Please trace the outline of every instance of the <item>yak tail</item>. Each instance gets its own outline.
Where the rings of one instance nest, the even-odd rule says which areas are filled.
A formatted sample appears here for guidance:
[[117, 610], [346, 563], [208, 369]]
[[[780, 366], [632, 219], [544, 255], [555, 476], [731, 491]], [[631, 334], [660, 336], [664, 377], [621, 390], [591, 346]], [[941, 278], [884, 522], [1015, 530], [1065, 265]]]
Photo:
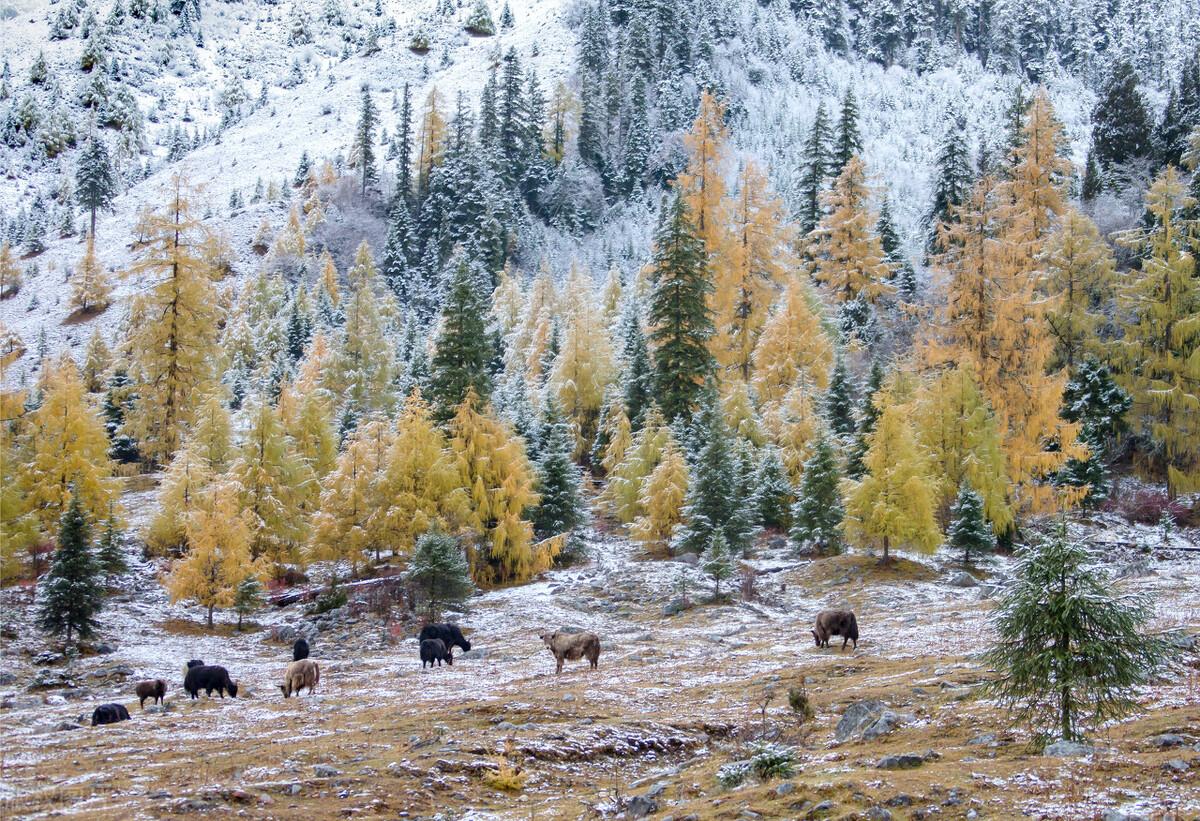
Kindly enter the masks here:
[[855, 614], [852, 611], [850, 614], [850, 627], [853, 632], [853, 637], [857, 639], [858, 633], [858, 627]]

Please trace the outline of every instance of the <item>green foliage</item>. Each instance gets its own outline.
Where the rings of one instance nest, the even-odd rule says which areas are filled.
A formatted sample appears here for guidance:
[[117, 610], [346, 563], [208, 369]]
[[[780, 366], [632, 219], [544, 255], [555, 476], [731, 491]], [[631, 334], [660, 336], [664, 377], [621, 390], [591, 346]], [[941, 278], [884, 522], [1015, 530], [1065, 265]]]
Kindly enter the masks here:
[[856, 426], [854, 418], [854, 390], [843, 358], [838, 356], [831, 374], [829, 388], [825, 396], [824, 411], [830, 429], [836, 436], [849, 436], [855, 434]]
[[431, 365], [429, 392], [436, 420], [443, 424], [450, 420], [470, 389], [474, 389], [481, 402], [486, 402], [491, 393], [492, 383], [489, 371], [492, 348], [485, 324], [488, 313], [485, 301], [477, 286], [468, 258], [463, 254], [454, 267], [442, 313], [442, 323]]
[[464, 29], [470, 33], [479, 36], [490, 36], [495, 34], [495, 26], [486, 0], [477, 0], [464, 24]]
[[725, 764], [718, 768], [716, 775], [717, 780], [722, 789], [729, 790], [740, 786], [749, 776], [751, 772], [751, 765], [749, 761], [736, 761]]
[[690, 414], [714, 365], [707, 343], [714, 331], [712, 315], [706, 298], [714, 288], [709, 274], [704, 243], [697, 232], [682, 196], [677, 194], [663, 211], [662, 220], [655, 236], [651, 273], [653, 288], [649, 308], [650, 336], [654, 350], [654, 381], [659, 405], [668, 421]]
[[841, 552], [843, 540], [842, 525], [844, 510], [839, 487], [840, 477], [835, 453], [827, 437], [821, 435], [812, 454], [805, 464], [797, 499], [792, 511], [793, 524], [790, 535], [796, 549], [802, 549], [809, 545], [814, 546], [819, 554], [828, 555]]
[[763, 527], [789, 529], [791, 522], [791, 510], [795, 497], [795, 490], [791, 484], [779, 450], [772, 445], [763, 449], [754, 481], [754, 494], [753, 503], [759, 522]]
[[61, 521], [57, 549], [53, 556], [49, 570], [40, 585], [37, 623], [42, 630], [54, 635], [64, 635], [68, 642], [74, 637], [86, 639], [93, 635], [97, 626], [96, 615], [103, 606], [104, 592], [101, 582], [101, 570], [92, 551], [90, 526], [80, 504], [79, 496], [73, 491], [70, 504]]
[[535, 535], [541, 539], [574, 531], [587, 521], [587, 511], [581, 497], [581, 475], [572, 458], [574, 437], [569, 424], [564, 421], [554, 401], [550, 398], [546, 403], [537, 468], [537, 491], [540, 499], [531, 517]]
[[238, 616], [237, 629], [241, 631], [243, 618], [261, 608], [264, 604], [263, 587], [256, 575], [249, 575], [237, 586], [232, 607]]
[[446, 607], [461, 605], [475, 590], [470, 574], [470, 568], [462, 546], [454, 536], [435, 530], [424, 534], [415, 542], [406, 577], [413, 591], [419, 607], [423, 607], [430, 621], [436, 621]]
[[750, 766], [755, 775], [763, 781], [767, 781], [774, 778], [789, 778], [795, 773], [795, 752], [790, 748], [765, 742], [761, 742], [755, 746], [750, 762]]
[[103, 535], [99, 543], [97, 555], [97, 560], [102, 571], [110, 577], [120, 576], [128, 570], [126, 558], [120, 542], [120, 533], [116, 526], [115, 516], [110, 512]]
[[985, 662], [1000, 674], [986, 685], [985, 692], [1013, 713], [1014, 719], [1038, 733], [1077, 741], [1089, 729], [1094, 729], [1136, 710], [1138, 691], [1171, 661], [1169, 644], [1162, 638], [1146, 634], [1147, 623], [1154, 613], [1148, 596], [1118, 593], [1085, 544], [1069, 539], [1064, 518], [1051, 535], [1021, 552], [1014, 581], [1001, 597], [993, 622], [999, 640], [985, 655]]
[[684, 526], [677, 532], [676, 543], [680, 550], [699, 554], [710, 547], [715, 534], [719, 533], [724, 547], [739, 554], [748, 551], [755, 530], [753, 505], [743, 504], [740, 476], [741, 467], [738, 455], [733, 452], [732, 439], [715, 393], [711, 391], [696, 419], [694, 440], [700, 448], [693, 461], [684, 511]]
[[346, 605], [348, 598], [346, 591], [342, 588], [336, 585], [328, 588], [318, 595], [311, 610], [311, 615], [318, 615], [338, 609]]
[[705, 572], [713, 581], [713, 599], [718, 602], [721, 598], [721, 582], [728, 579], [733, 575], [734, 563], [724, 536], [719, 532], [715, 532], [709, 546], [702, 557], [702, 567]]
[[970, 564], [972, 554], [991, 552], [996, 547], [996, 538], [984, 516], [983, 501], [965, 480], [960, 487], [956, 499], [951, 508], [951, 521], [947, 533], [947, 544], [953, 549], [963, 551], [963, 565]]

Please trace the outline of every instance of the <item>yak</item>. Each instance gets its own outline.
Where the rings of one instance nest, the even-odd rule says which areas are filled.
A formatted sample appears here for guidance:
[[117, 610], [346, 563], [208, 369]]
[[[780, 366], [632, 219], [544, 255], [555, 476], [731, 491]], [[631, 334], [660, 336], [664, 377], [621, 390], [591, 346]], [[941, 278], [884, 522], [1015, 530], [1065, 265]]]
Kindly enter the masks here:
[[840, 636], [844, 638], [842, 650], [846, 648], [847, 643], [852, 641], [856, 650], [859, 633], [855, 615], [852, 611], [844, 610], [824, 610], [817, 615], [812, 633], [817, 647], [828, 647], [830, 636]]

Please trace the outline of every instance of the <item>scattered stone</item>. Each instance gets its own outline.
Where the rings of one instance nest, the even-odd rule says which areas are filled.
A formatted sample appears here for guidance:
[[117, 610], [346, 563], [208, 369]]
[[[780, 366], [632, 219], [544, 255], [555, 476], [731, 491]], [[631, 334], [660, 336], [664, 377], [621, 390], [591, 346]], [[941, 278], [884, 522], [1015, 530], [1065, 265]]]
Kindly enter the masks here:
[[108, 655], [115, 652], [115, 648], [108, 644], [104, 643], [100, 643], [94, 647], [94, 652], [99, 655]]
[[1102, 816], [1102, 821], [1147, 821], [1147, 817], [1136, 813], [1128, 813], [1116, 810], [1109, 810]]
[[1091, 746], [1078, 742], [1066, 740], [1059, 740], [1046, 746], [1043, 751], [1044, 755], [1050, 757], [1078, 757], [1092, 755], [1093, 749]]
[[1169, 760], [1163, 764], [1163, 770], [1172, 771], [1176, 773], [1184, 773], [1188, 771], [1190, 765], [1185, 760], [1176, 758]]
[[50, 651], [44, 651], [34, 656], [33, 663], [40, 665], [46, 665], [55, 664], [63, 661], [64, 657], [62, 653]]
[[948, 579], [947, 583], [954, 587], [965, 588], [978, 586], [978, 581], [970, 574], [963, 570], [958, 570]]
[[881, 807], [876, 806], [868, 809], [865, 813], [865, 818], [869, 821], [892, 821], [893, 816], [889, 811]]
[[669, 785], [669, 782], [665, 781], [656, 782], [647, 792], [646, 795], [651, 798], [656, 798], [663, 794]]
[[775, 793], [779, 796], [785, 796], [795, 792], [796, 788], [795, 784], [791, 782], [785, 782], [778, 785], [775, 789]]
[[906, 794], [899, 794], [890, 798], [885, 801], [886, 806], [895, 808], [912, 806], [913, 802], [913, 798]]
[[838, 723], [835, 732], [835, 738], [838, 743], [842, 743], [866, 728], [881, 716], [886, 706], [881, 701], [875, 700], [865, 700], [853, 703], [847, 707]]
[[864, 730], [862, 736], [862, 740], [872, 740], [891, 733], [896, 729], [911, 720], [911, 717], [901, 715], [886, 709], [881, 715]]
[[910, 754], [894, 754], [885, 756], [877, 761], [876, 768], [881, 769], [914, 769], [920, 767], [926, 760], [923, 756], [909, 753]]
[[833, 801], [829, 800], [825, 800], [814, 806], [805, 816], [808, 819], [813, 819], [825, 817], [835, 811], [835, 805]]
[[0, 704], [0, 709], [29, 709], [42, 706], [44, 702], [40, 696], [14, 696], [4, 699]]
[[574, 694], [568, 693], [563, 695], [562, 700], [566, 702], [572, 702], [576, 700]]
[[995, 733], [989, 733], [991, 732], [978, 735], [970, 739], [967, 743], [970, 745], [991, 745], [997, 742], [997, 737]]
[[148, 799], [157, 800], [172, 798], [172, 795], [168, 790], [154, 790], [147, 794]]
[[1197, 635], [1190, 635], [1179, 631], [1175, 631], [1166, 635], [1166, 640], [1175, 648], [1182, 651], [1193, 651], [1197, 649], [1198, 639]]
[[81, 729], [81, 725], [75, 722], [69, 721], [62, 721], [55, 728], [56, 731], [64, 732], [67, 731], [73, 731]]
[[456, 657], [459, 659], [480, 659], [487, 658], [490, 654], [488, 648], [473, 648], [472, 650], [463, 652]]
[[329, 778], [334, 777], [340, 774], [340, 771], [330, 765], [324, 764], [319, 764], [314, 766], [314, 773], [317, 778]]
[[17, 676], [13, 673], [7, 670], [0, 670], [0, 686], [5, 686], [10, 685], [16, 682]]
[[676, 598], [663, 605], [661, 611], [663, 616], [672, 616], [682, 612], [689, 608], [689, 604], [684, 598]]
[[635, 796], [628, 801], [626, 808], [626, 815], [630, 818], [642, 818], [658, 811], [658, 802], [649, 796]]
[[675, 562], [696, 566], [699, 562], [699, 558], [698, 554], [690, 552], [679, 554], [674, 559]]
[[1165, 733], [1150, 737], [1147, 741], [1152, 746], [1161, 749], [1167, 749], [1182, 746], [1186, 743], [1186, 739], [1182, 735], [1175, 733]]
[[98, 680], [109, 679], [116, 679], [123, 680], [128, 678], [134, 674], [134, 668], [128, 664], [118, 663], [103, 665], [87, 675], [89, 678]]

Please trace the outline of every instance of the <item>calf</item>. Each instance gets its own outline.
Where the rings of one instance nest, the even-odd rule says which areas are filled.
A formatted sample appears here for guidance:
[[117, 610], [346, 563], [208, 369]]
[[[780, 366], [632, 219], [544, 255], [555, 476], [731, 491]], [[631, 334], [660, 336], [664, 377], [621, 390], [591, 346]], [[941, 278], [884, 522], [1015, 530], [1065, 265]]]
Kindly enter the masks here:
[[290, 663], [285, 673], [284, 684], [279, 685], [285, 699], [290, 697], [293, 693], [299, 696], [301, 689], [307, 686], [310, 696], [321, 678], [318, 664], [314, 661], [309, 659], [300, 659]]
[[140, 705], [144, 710], [144, 702], [146, 698], [152, 698], [155, 704], [162, 702], [165, 696], [167, 682], [162, 679], [140, 681], [135, 688], [135, 692], [140, 701]]
[[447, 648], [460, 647], [464, 652], [471, 650], [471, 644], [463, 635], [458, 625], [450, 623], [434, 623], [424, 626], [418, 638], [420, 642], [432, 639], [441, 639]]
[[192, 699], [196, 699], [202, 688], [210, 698], [215, 689], [223, 699], [227, 691], [231, 697], [237, 697], [238, 685], [231, 680], [226, 668], [215, 665], [203, 665], [189, 668], [184, 683], [184, 687]]
[[92, 726], [116, 723], [122, 721], [129, 720], [130, 716], [127, 709], [122, 704], [112, 703], [99, 705], [94, 711], [92, 718]]
[[598, 636], [592, 632], [569, 633], [560, 631], [539, 634], [542, 640], [547, 648], [551, 650], [556, 660], [556, 674], [562, 673], [564, 660], [576, 660], [586, 657], [592, 670], [597, 668], [600, 646]]
[[448, 648], [442, 639], [425, 639], [420, 642], [420, 655], [423, 670], [428, 662], [429, 667], [434, 666], [434, 661], [440, 667], [443, 660], [449, 665], [453, 665], [452, 647]]
[[842, 650], [852, 641], [856, 650], [859, 633], [855, 615], [852, 611], [844, 610], [824, 610], [817, 615], [812, 633], [817, 647], [828, 647], [830, 636], [840, 636], [844, 638]]
[[296, 640], [293, 646], [293, 661], [300, 661], [309, 657], [309, 646], [304, 637]]

